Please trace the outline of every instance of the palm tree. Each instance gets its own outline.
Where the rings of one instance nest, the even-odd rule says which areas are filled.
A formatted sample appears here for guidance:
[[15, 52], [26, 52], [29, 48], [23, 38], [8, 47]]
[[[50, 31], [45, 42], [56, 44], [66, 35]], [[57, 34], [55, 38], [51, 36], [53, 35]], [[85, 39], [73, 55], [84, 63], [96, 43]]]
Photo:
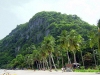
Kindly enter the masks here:
[[[68, 41], [69, 37], [68, 39], [68, 34], [66, 30], [64, 30], [62, 31], [60, 36], [57, 37], [59, 37], [58, 41], [60, 46], [60, 50], [61, 48], [63, 53], [63, 50], [67, 51], [68, 63], [71, 63], [68, 52], [69, 42]], [[62, 68], [63, 66], [63, 61], [62, 62]], [[63, 58], [61, 59], [63, 60]]]
[[39, 67], [39, 63], [42, 59], [42, 57], [40, 51], [41, 50], [33, 50], [32, 57], [33, 55], [33, 59], [36, 63], [37, 67], [37, 69], [41, 69]]
[[40, 53], [42, 57], [43, 63], [43, 69], [45, 70], [47, 66], [48, 68], [48, 63], [47, 65], [46, 61], [48, 54], [45, 50], [44, 45], [43, 47], [43, 43], [41, 46]]
[[24, 61], [25, 65], [26, 63], [26, 68], [28, 68], [29, 67], [28, 62], [28, 56], [30, 54], [27, 54], [26, 56], [25, 54]]
[[30, 61], [31, 57], [30, 54], [26, 54], [28, 55], [25, 55], [24, 61], [26, 64], [27, 65], [29, 66], [26, 68], [31, 68], [31, 59]]
[[90, 52], [86, 52], [83, 58], [84, 58], [84, 59], [86, 63], [85, 65], [88, 66], [90, 66], [92, 58], [92, 54]]
[[94, 50], [95, 51], [93, 47], [96, 45], [97, 40], [96, 33], [95, 35], [94, 31], [90, 31], [89, 36], [89, 41], [90, 47], [93, 52], [94, 62], [95, 62], [95, 66], [97, 66], [96, 61], [95, 54]]
[[[99, 19], [97, 24], [98, 30], [98, 53], [100, 59], [100, 19]], [[99, 62], [100, 60], [98, 60], [98, 64]]]
[[31, 67], [33, 70], [34, 59], [33, 58], [33, 54], [29, 54], [29, 58], [28, 58], [30, 62]]
[[83, 38], [79, 48], [82, 50], [80, 50], [81, 54], [81, 57], [83, 65], [84, 67], [84, 62], [83, 55], [83, 51], [86, 47], [86, 43]]
[[[59, 62], [59, 58], [63, 56], [62, 53], [61, 48], [60, 50], [60, 45], [56, 45], [54, 53], [57, 59], [57, 65], [58, 69], [60, 65]], [[63, 65], [63, 60], [62, 62], [62, 67]]]
[[98, 28], [98, 47], [99, 57], [100, 55], [100, 18], [97, 24]]
[[38, 50], [36, 54], [36, 58], [35, 58], [37, 65], [37, 67], [39, 70], [43, 68], [42, 63], [43, 58], [42, 55], [40, 47], [38, 47], [37, 50]]
[[54, 62], [52, 55], [53, 51], [54, 53], [55, 40], [53, 36], [49, 35], [45, 37], [44, 36], [43, 44], [42, 42], [42, 47], [43, 47], [45, 52], [48, 53], [49, 57], [50, 70], [50, 72], [52, 67], [51, 60], [52, 58], [52, 61], [54, 65], [54, 66], [56, 70], [56, 67], [54, 63]]
[[80, 43], [82, 42], [82, 38], [75, 30], [71, 30], [69, 37], [69, 47], [72, 52], [73, 52], [74, 56], [74, 63], [77, 63], [76, 58], [76, 51], [79, 50]]

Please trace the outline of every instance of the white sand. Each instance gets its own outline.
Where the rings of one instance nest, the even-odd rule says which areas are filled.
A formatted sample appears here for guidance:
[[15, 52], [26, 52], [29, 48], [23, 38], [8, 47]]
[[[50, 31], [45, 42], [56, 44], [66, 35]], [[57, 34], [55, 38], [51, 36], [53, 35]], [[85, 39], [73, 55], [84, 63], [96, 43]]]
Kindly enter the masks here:
[[[8, 70], [6, 71], [10, 73], [10, 75], [99, 75], [95, 73], [84, 72], [86, 73], [82, 72], [69, 72], [55, 71], [51, 71], [53, 72], [47, 71], [39, 71], [35, 70], [37, 71], [31, 70]], [[0, 72], [0, 75], [4, 75], [3, 74], [3, 71], [2, 74]]]

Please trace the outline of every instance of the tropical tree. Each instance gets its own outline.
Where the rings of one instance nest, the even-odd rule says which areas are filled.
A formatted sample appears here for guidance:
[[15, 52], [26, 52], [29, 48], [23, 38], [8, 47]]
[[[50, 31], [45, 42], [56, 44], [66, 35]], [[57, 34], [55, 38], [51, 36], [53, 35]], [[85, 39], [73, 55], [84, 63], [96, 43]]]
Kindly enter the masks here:
[[30, 64], [32, 69], [33, 69], [34, 59], [33, 58], [33, 54], [30, 54], [29, 57]]
[[83, 66], [84, 66], [84, 62], [83, 53], [84, 49], [86, 49], [86, 40], [85, 42], [83, 38], [82, 41], [79, 48], [80, 48], [81, 57]]
[[12, 65], [13, 63], [12, 68], [23, 68], [24, 64], [24, 59], [23, 61], [24, 57], [20, 54], [16, 56], [16, 58], [11, 61], [11, 63]]
[[48, 67], [48, 62], [46, 62], [48, 54], [48, 53], [45, 49], [44, 45], [42, 44], [41, 46], [40, 53], [42, 57], [43, 64], [43, 68], [45, 71], [46, 67]]
[[54, 66], [56, 70], [56, 67], [54, 63], [53, 56], [52, 52], [53, 53], [54, 52], [55, 40], [53, 36], [49, 35], [45, 37], [44, 38], [44, 39], [42, 43], [42, 47], [44, 48], [44, 51], [48, 53], [49, 57], [50, 70], [50, 72], [52, 67], [51, 60], [52, 58], [52, 61], [54, 65]]
[[100, 19], [99, 19], [97, 24], [98, 30], [98, 53], [99, 57], [98, 64], [100, 61]]
[[100, 18], [97, 25], [98, 27], [98, 50], [100, 53]]
[[26, 56], [25, 54], [24, 61], [26, 64], [27, 65], [29, 66], [26, 68], [31, 68], [31, 63], [32, 65], [31, 59], [32, 61], [32, 56], [29, 54], [27, 54]]
[[97, 61], [96, 60], [94, 47], [95, 46], [97, 42], [97, 38], [95, 33], [92, 29], [92, 31], [90, 31], [88, 38], [89, 36], [89, 43], [90, 47], [93, 52], [94, 62], [95, 62], [95, 66], [97, 66], [97, 63], [96, 65]]
[[[56, 58], [57, 58], [57, 67], [59, 68], [60, 67], [60, 60], [59, 59], [64, 55], [62, 54], [62, 49], [61, 48], [60, 45], [56, 45], [54, 53]], [[62, 66], [63, 66], [63, 60], [62, 60]], [[62, 59], [64, 59], [62, 58]]]
[[27, 54], [32, 54], [32, 51], [36, 49], [35, 45], [31, 44], [33, 45], [31, 45], [28, 47], [26, 49]]
[[[70, 58], [68, 53], [68, 48], [69, 48], [69, 38], [68, 38], [68, 34], [66, 30], [64, 30], [62, 31], [60, 36], [58, 36], [59, 39], [58, 39], [59, 45], [60, 45], [60, 49], [62, 49], [62, 51], [61, 52], [63, 53], [63, 51], [67, 51], [67, 58], [68, 58], [68, 63], [70, 64], [71, 63]], [[62, 61], [62, 67], [63, 67], [63, 61]], [[62, 60], [63, 60], [63, 56], [62, 56]], [[64, 55], [62, 54], [62, 55]]]
[[39, 67], [39, 62], [40, 62], [42, 58], [39, 50], [37, 48], [36, 50], [33, 50], [32, 56], [35, 63], [36, 61], [37, 69], [41, 69]]
[[91, 64], [92, 58], [92, 54], [90, 52], [86, 52], [86, 54], [84, 56], [85, 64], [86, 66], [90, 66], [92, 63]]
[[100, 18], [97, 24], [98, 30], [98, 47], [99, 57], [100, 55]]
[[74, 63], [77, 63], [76, 58], [76, 51], [79, 50], [80, 44], [82, 42], [82, 38], [81, 35], [78, 34], [75, 30], [71, 30], [69, 36], [69, 47], [72, 52], [73, 52], [74, 56]]
[[29, 54], [28, 54], [24, 56], [24, 62], [26, 66], [26, 68], [29, 68], [30, 65], [29, 64], [28, 58]]

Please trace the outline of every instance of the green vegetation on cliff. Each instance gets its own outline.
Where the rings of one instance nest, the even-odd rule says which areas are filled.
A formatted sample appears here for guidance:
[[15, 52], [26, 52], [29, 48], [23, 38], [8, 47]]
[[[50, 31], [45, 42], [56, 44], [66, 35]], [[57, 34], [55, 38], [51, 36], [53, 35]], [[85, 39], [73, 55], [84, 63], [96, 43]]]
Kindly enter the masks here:
[[[93, 49], [97, 49], [97, 41], [93, 41], [93, 43], [95, 43], [91, 48], [90, 43], [90, 33], [94, 32], [95, 35], [97, 31], [97, 27], [93, 25], [88, 24], [87, 22], [83, 21], [76, 15], [72, 15], [62, 14], [59, 12], [47, 12], [43, 11], [34, 15], [27, 23], [19, 25], [7, 36], [4, 39], [0, 40], [0, 67], [3, 68], [8, 68], [6, 67], [15, 68], [25, 68], [36, 67], [36, 62], [40, 60], [44, 61], [42, 63], [42, 64], [47, 60], [45, 59], [49, 59], [49, 63], [51, 58], [52, 60], [54, 56], [54, 62], [58, 65], [55, 65], [59, 67], [62, 62], [61, 62], [55, 59], [59, 56], [59, 60], [65, 60], [63, 62], [62, 66], [65, 63], [67, 63], [67, 61], [76, 62], [76, 61], [82, 64], [82, 60], [80, 52], [81, 50], [83, 53], [84, 61], [83, 65], [85, 63], [89, 64], [90, 62], [92, 63], [88, 66], [94, 66], [95, 64], [93, 57], [94, 57], [92, 48]], [[55, 45], [51, 45], [52, 41], [52, 39], [50, 43], [50, 40], [45, 38], [49, 35], [50, 37], [52, 36], [55, 40]], [[68, 34], [62, 34], [63, 30], [65, 30]], [[48, 47], [46, 50], [46, 48], [45, 43], [49, 46]], [[69, 44], [67, 43], [69, 39], [70, 38]], [[71, 59], [65, 57], [67, 57], [68, 57], [68, 54]], [[44, 57], [39, 59], [40, 58], [36, 56]], [[63, 40], [61, 41], [59, 41], [57, 40], [61, 39]], [[59, 54], [55, 54], [56, 51]], [[48, 49], [52, 51], [47, 51], [47, 50]], [[66, 52], [68, 53], [67, 56], [66, 56]], [[39, 55], [39, 51], [40, 53], [42, 55]], [[77, 45], [80, 44], [80, 47]], [[48, 42], [44, 42], [45, 40]], [[73, 55], [74, 53], [74, 57], [73, 59]], [[92, 37], [91, 39], [93, 39]], [[59, 53], [60, 51], [60, 55]], [[34, 64], [35, 62], [35, 66]], [[73, 35], [70, 35], [71, 34]], [[73, 37], [74, 36], [76, 37]], [[83, 40], [85, 41], [82, 41]], [[46, 51], [46, 54], [45, 52]], [[38, 55], [35, 55], [36, 54]], [[97, 60], [97, 57], [96, 58]], [[85, 59], [86, 58], [88, 59]], [[31, 59], [33, 60], [30, 60]], [[30, 62], [27, 62], [28, 61]], [[91, 65], [92, 64], [94, 65]]]

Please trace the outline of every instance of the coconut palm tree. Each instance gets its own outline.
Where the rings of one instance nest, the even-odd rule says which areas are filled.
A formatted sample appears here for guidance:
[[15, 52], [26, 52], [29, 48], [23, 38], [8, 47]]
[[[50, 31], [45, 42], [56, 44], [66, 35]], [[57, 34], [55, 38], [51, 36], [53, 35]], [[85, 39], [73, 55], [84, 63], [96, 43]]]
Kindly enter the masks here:
[[28, 55], [30, 54], [27, 54], [26, 56], [25, 54], [24, 61], [26, 65], [26, 69], [27, 68], [29, 67], [28, 60]]
[[[61, 51], [60, 45], [56, 45], [54, 53], [57, 59], [57, 65], [58, 69], [60, 65], [59, 62], [60, 62], [59, 58], [63, 56], [62, 53], [62, 49]], [[63, 60], [62, 62], [62, 67], [63, 65]]]
[[28, 55], [25, 55], [24, 62], [25, 60], [26, 65], [28, 65], [27, 69], [28, 68], [31, 68], [31, 59], [30, 61], [31, 57], [30, 54], [26, 54]]
[[29, 54], [28, 58], [29, 56], [28, 60], [29, 58], [31, 68], [33, 69], [34, 59], [33, 58], [33, 54]]
[[42, 57], [40, 51], [41, 50], [36, 49], [38, 50], [33, 50], [32, 57], [33, 55], [33, 59], [36, 63], [37, 67], [37, 69], [40, 69], [39, 65], [41, 64], [39, 63], [42, 59]]
[[83, 65], [84, 67], [84, 63], [83, 54], [83, 50], [86, 49], [86, 43], [83, 38], [82, 41], [79, 48], [80, 48], [81, 57]]
[[74, 56], [74, 63], [77, 63], [76, 58], [76, 51], [79, 50], [80, 43], [82, 42], [82, 38], [75, 30], [71, 30], [69, 36], [69, 47], [72, 52], [73, 52]]
[[[98, 53], [100, 59], [100, 57], [100, 19], [99, 19], [97, 24], [98, 30]], [[98, 64], [100, 60], [99, 58]]]
[[95, 53], [94, 50], [95, 52], [94, 47], [95, 46], [97, 42], [97, 38], [95, 32], [94, 31], [90, 31], [88, 38], [89, 36], [89, 43], [90, 47], [93, 52], [94, 62], [95, 62], [95, 66], [97, 66], [96, 61]]
[[99, 19], [97, 24], [98, 30], [98, 47], [99, 57], [100, 55], [100, 19]]
[[56, 70], [56, 67], [54, 63], [53, 57], [52, 56], [53, 54], [52, 53], [54, 52], [55, 40], [53, 36], [49, 35], [45, 37], [44, 36], [43, 44], [42, 42], [42, 47], [43, 47], [45, 52], [48, 53], [49, 57], [50, 70], [50, 72], [52, 68], [51, 59], [52, 59], [53, 64]]
[[[62, 49], [62, 53], [64, 49], [66, 51], [67, 51], [68, 64], [69, 63], [71, 63], [68, 52], [69, 45], [69, 41], [68, 34], [66, 30], [64, 30], [62, 31], [60, 36], [57, 37], [59, 37], [58, 41], [61, 49]], [[63, 68], [63, 65], [62, 66]]]
[[41, 46], [40, 53], [42, 57], [43, 63], [43, 68], [45, 71], [46, 67], [48, 67], [48, 63], [46, 61], [48, 54], [46, 50], [45, 49], [44, 45], [42, 44]]

